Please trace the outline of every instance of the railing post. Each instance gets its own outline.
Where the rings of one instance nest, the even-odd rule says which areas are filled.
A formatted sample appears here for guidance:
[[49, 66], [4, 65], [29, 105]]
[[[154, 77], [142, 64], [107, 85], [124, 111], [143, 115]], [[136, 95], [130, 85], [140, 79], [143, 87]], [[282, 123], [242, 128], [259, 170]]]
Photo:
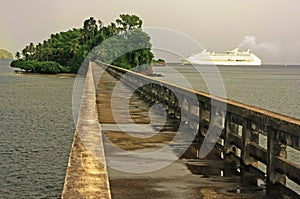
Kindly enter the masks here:
[[192, 99], [187, 98], [188, 108], [188, 117], [187, 115], [188, 124], [189, 128], [192, 128], [192, 111], [193, 103]]
[[286, 149], [286, 145], [283, 144], [278, 141], [277, 136], [277, 131], [271, 128], [267, 128], [268, 137], [267, 138], [267, 150], [268, 154], [267, 161], [268, 159], [267, 170], [267, 181], [272, 184], [274, 184], [277, 182], [279, 182], [284, 185], [286, 184], [286, 176], [283, 174], [278, 173], [275, 169], [276, 161], [275, 157], [277, 156], [285, 158], [287, 157]]
[[206, 136], [211, 143], [217, 143], [219, 139], [218, 131], [219, 132], [223, 130], [222, 120], [223, 116], [223, 115], [218, 107], [212, 106], [210, 110], [210, 123], [209, 132], [207, 136]]
[[203, 102], [202, 104], [199, 100], [199, 117], [198, 132], [198, 142], [200, 138], [203, 134], [202, 135], [202, 131], [204, 124], [203, 126], [204, 114], [204, 107]]
[[157, 93], [156, 85], [153, 83], [151, 83], [149, 84], [150, 88], [149, 86], [150, 90], [150, 96], [149, 94], [150, 98], [150, 102], [152, 103], [156, 103], [157, 96], [156, 92]]
[[177, 98], [181, 97], [179, 93], [176, 94], [178, 95], [174, 95], [174, 118], [181, 119], [181, 104], [179, 103], [180, 101], [181, 100]]
[[236, 147], [233, 146], [231, 142], [232, 142], [231, 138], [230, 140], [231, 134], [238, 134], [238, 125], [233, 123], [232, 122], [231, 118], [231, 114], [229, 111], [226, 115], [225, 124], [225, 131], [224, 150], [225, 154], [228, 154], [232, 152], [232, 153], [236, 154]]
[[188, 107], [189, 105], [188, 98], [184, 97], [183, 98], [181, 102], [181, 122], [186, 125], [187, 124], [189, 123], [189, 107]]
[[163, 105], [162, 105], [165, 109], [167, 112], [168, 114], [169, 105], [168, 107], [169, 103], [169, 89], [165, 87], [165, 90], [163, 94]]
[[251, 121], [249, 119], [245, 118], [243, 118], [242, 135], [243, 144], [241, 154], [241, 163], [245, 165], [251, 165], [249, 164], [255, 165], [256, 168], [257, 166], [257, 161], [253, 158], [250, 155], [250, 145], [253, 141], [257, 143], [258, 144], [258, 139], [257, 142], [254, 138], [253, 140], [254, 136], [252, 133]]
[[174, 93], [170, 92], [168, 94], [168, 113], [169, 115], [173, 114], [174, 109], [173, 109], [172, 105], [173, 101], [173, 94]]
[[159, 99], [159, 103], [163, 106], [164, 102], [164, 98], [165, 88], [163, 85], [158, 86], [160, 87], [159, 92], [159, 97], [158, 95]]

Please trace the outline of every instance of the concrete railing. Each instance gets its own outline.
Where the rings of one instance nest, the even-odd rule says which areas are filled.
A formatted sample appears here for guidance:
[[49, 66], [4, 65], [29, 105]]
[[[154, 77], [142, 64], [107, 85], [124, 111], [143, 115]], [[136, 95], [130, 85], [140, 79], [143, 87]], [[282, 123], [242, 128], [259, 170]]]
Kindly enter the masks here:
[[[164, 106], [168, 113], [186, 122], [190, 127], [198, 131], [199, 136], [207, 136], [209, 127], [213, 125], [213, 129], [222, 131], [219, 139], [216, 145], [223, 151], [224, 155], [229, 154], [233, 155], [244, 166], [259, 171], [269, 184], [274, 184], [286, 186], [286, 178], [292, 181], [299, 186], [300, 184], [300, 120], [292, 118], [252, 106], [212, 96], [202, 92], [188, 89], [169, 83], [110, 65], [99, 62], [97, 63], [105, 68], [109, 73], [117, 78], [121, 78], [126, 83], [134, 88], [139, 88], [135, 90], [142, 95], [145, 100], [154, 103], [159, 103]], [[265, 169], [257, 169], [257, 163], [264, 165]], [[224, 106], [225, 103], [227, 108], [225, 113]], [[287, 158], [290, 156], [294, 156], [294, 158]]]
[[104, 149], [100, 125], [98, 119], [98, 113], [96, 105], [96, 92], [94, 75], [100, 73], [96, 70], [102, 69], [97, 66], [93, 67], [90, 63], [86, 76], [82, 98], [80, 106], [77, 124], [67, 169], [64, 186], [62, 194], [62, 198], [100, 198], [111, 199], [111, 194], [105, 157], [104, 153]]

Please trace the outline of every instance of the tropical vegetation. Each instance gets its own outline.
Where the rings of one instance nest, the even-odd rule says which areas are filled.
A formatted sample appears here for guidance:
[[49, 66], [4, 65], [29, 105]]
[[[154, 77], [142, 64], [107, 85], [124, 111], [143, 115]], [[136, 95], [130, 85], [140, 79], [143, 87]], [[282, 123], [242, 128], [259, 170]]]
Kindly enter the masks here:
[[84, 21], [82, 28], [74, 28], [65, 32], [51, 34], [50, 38], [40, 43], [36, 44], [31, 43], [25, 47], [22, 51], [15, 54], [16, 60], [11, 63], [11, 67], [18, 67], [29, 72], [48, 73], [64, 73], [68, 72], [72, 73], [76, 73], [85, 59], [93, 60], [97, 60], [116, 65], [124, 68], [131, 69], [138, 66], [138, 70], [142, 70], [150, 65], [153, 57], [149, 35], [142, 30], [142, 21], [137, 15], [121, 14], [117, 20], [104, 27], [102, 20], [97, 20], [92, 17]]

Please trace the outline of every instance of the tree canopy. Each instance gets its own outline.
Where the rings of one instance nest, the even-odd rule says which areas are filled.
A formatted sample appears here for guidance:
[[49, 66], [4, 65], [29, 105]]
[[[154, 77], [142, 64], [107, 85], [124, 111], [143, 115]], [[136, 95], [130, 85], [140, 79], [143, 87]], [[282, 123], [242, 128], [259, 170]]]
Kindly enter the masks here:
[[117, 20], [106, 26], [104, 26], [101, 20], [97, 20], [92, 17], [85, 20], [82, 28], [74, 28], [65, 32], [51, 34], [50, 38], [37, 44], [31, 43], [24, 48], [21, 53], [17, 51], [16, 56], [18, 63], [12, 63], [12, 66], [18, 67], [22, 65], [22, 63], [28, 62], [27, 65], [37, 64], [40, 67], [32, 66], [31, 72], [37, 72], [45, 71], [49, 70], [43, 69], [48, 67], [50, 72], [56, 73], [59, 72], [69, 72], [76, 73], [87, 56], [89, 55], [91, 59], [95, 60], [95, 59], [129, 69], [144, 64], [150, 64], [153, 57], [149, 35], [142, 31], [142, 21], [137, 15], [121, 14]]

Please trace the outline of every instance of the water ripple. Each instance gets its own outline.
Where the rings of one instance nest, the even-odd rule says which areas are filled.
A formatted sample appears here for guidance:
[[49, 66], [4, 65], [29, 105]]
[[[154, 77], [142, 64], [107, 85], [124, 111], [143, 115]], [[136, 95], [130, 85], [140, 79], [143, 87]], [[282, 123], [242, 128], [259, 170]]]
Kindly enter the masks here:
[[0, 167], [0, 198], [59, 198], [61, 194], [63, 186], [67, 164], [74, 132], [74, 125], [72, 117], [71, 104], [72, 87], [74, 82], [74, 78], [58, 78], [57, 76], [45, 75], [22, 75], [12, 74], [11, 69], [7, 69], [7, 63], [0, 62]]

